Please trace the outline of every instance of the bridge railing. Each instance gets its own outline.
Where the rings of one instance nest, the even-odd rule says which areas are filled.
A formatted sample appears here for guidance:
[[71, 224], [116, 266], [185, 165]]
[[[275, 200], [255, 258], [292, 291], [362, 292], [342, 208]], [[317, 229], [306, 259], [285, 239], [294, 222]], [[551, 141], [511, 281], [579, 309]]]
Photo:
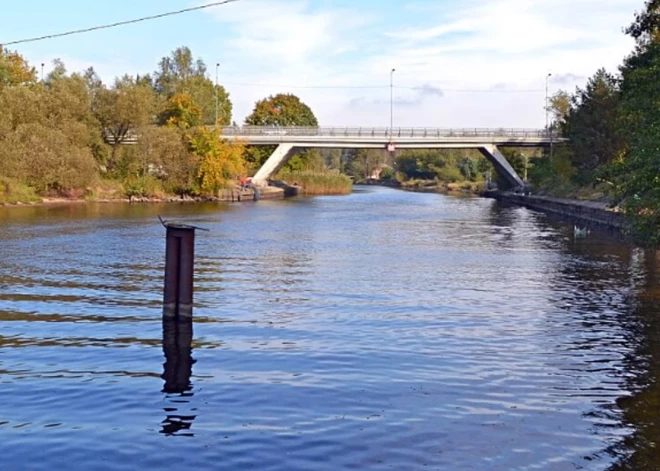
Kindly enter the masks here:
[[[223, 136], [259, 136], [276, 138], [285, 136], [308, 137], [359, 137], [366, 138], [370, 137], [379, 138], [385, 137], [402, 138], [436, 138], [440, 137], [445, 138], [455, 137], [459, 138], [472, 137], [534, 138], [551, 138], [550, 132], [544, 129], [494, 128], [409, 128], [402, 127], [396, 128], [358, 127], [290, 127], [268, 126], [244, 126], [223, 128]], [[555, 132], [553, 137], [558, 137]]]

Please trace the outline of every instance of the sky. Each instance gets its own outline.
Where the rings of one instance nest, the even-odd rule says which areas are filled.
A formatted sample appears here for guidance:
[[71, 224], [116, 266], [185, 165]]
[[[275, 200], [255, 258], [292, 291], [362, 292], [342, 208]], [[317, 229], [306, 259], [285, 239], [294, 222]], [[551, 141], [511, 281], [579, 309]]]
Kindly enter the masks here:
[[[546, 125], [544, 108], [546, 77], [550, 94], [562, 89], [572, 92], [602, 67], [614, 73], [634, 44], [622, 31], [643, 7], [643, 0], [242, 0], [228, 5], [102, 31], [13, 46], [39, 70], [44, 62], [46, 75], [54, 59], [61, 58], [71, 72], [93, 67], [108, 84], [118, 75], [153, 73], [160, 59], [184, 45], [208, 65], [209, 77], [227, 87], [234, 105], [234, 120], [241, 124], [259, 99], [278, 93], [294, 93], [312, 108], [322, 126], [389, 126], [391, 98], [394, 126], [413, 127], [537, 128]], [[1, 0], [0, 43], [131, 19], [211, 3], [207, 0], [26, 0], [17, 2]]]

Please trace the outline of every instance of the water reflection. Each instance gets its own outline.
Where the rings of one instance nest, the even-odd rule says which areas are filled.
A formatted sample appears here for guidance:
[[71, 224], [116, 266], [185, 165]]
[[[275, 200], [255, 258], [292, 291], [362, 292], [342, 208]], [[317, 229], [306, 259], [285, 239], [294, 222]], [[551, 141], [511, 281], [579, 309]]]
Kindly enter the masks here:
[[615, 402], [621, 411], [623, 423], [633, 428], [634, 432], [621, 442], [611, 447], [609, 451], [620, 459], [609, 471], [630, 471], [658, 469], [660, 462], [660, 424], [657, 417], [660, 412], [660, 316], [660, 289], [658, 285], [659, 267], [658, 254], [647, 252], [641, 258], [645, 276], [636, 293], [629, 298], [630, 307], [625, 319], [630, 335], [629, 340], [634, 349], [624, 360], [627, 377], [626, 389], [630, 392], [629, 396], [620, 398]]
[[[593, 423], [592, 433], [611, 443], [601, 451], [585, 456], [585, 460], [595, 462], [606, 460], [605, 455], [614, 461], [608, 471], [656, 470], [660, 461], [660, 426], [658, 419], [660, 403], [660, 297], [658, 253], [638, 249], [619, 243], [607, 232], [595, 228], [588, 238], [578, 240], [571, 236], [571, 227], [557, 218], [541, 215], [542, 226], [561, 235], [559, 247], [567, 256], [558, 260], [557, 270], [551, 272], [548, 282], [554, 294], [549, 300], [558, 313], [546, 321], [549, 338], [557, 338], [556, 355], [548, 361], [548, 366], [557, 368], [565, 374], [580, 378], [580, 389], [561, 393], [587, 398], [594, 407], [582, 413], [584, 418]], [[575, 288], [567, 291], [568, 284]]]
[[174, 320], [163, 320], [163, 350], [165, 359], [163, 376], [164, 384], [162, 391], [166, 395], [171, 406], [163, 408], [166, 414], [160, 433], [167, 435], [188, 436], [195, 436], [189, 431], [196, 416], [183, 410], [190, 402], [194, 394], [191, 379], [193, 365], [195, 361], [192, 356], [193, 322], [178, 322]]

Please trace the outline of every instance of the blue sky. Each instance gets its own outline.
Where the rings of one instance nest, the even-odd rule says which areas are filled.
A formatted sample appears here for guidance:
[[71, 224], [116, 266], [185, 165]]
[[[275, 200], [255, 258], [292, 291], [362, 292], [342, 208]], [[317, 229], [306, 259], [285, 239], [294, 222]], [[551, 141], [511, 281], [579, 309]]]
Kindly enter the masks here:
[[[154, 71], [160, 58], [184, 44], [207, 63], [212, 79], [219, 61], [220, 81], [229, 91], [235, 106], [235, 120], [241, 122], [259, 98], [280, 92], [294, 92], [310, 105], [323, 125], [380, 126], [389, 125], [390, 69], [395, 68], [395, 125], [431, 127], [537, 127], [545, 124], [543, 111], [545, 76], [551, 72], [550, 92], [561, 88], [574, 90], [601, 66], [613, 71], [634, 45], [621, 31], [643, 5], [643, 0], [242, 0], [234, 4], [109, 30], [15, 46], [36, 68], [46, 62], [46, 73], [53, 59], [60, 58], [74, 71], [94, 66], [106, 82], [123, 73], [140, 74]], [[58, 0], [25, 0], [4, 6], [0, 19], [0, 42], [125, 20], [208, 3], [204, 0]], [[319, 86], [383, 88], [303, 88]]]

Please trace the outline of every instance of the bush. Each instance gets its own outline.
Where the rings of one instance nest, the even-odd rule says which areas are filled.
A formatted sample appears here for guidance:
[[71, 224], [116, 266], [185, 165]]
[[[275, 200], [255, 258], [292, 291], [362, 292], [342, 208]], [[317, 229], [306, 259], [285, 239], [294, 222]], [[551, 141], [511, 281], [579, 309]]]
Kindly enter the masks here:
[[390, 167], [386, 167], [384, 168], [383, 168], [380, 175], [380, 179], [384, 181], [391, 181], [395, 179], [395, 171]]
[[4, 177], [0, 177], [0, 204], [30, 203], [40, 201], [40, 199], [37, 195], [34, 189], [12, 179]]
[[440, 167], [435, 170], [437, 180], [443, 182], [447, 183], [451, 183], [465, 180], [460, 170], [456, 167]]
[[5, 157], [0, 164], [0, 173], [10, 178], [21, 181], [34, 188], [41, 194], [46, 194], [52, 191], [63, 192], [87, 187], [95, 181], [98, 174], [97, 165], [88, 148], [73, 145], [63, 133], [56, 129], [52, 129], [40, 124], [21, 125], [2, 142]]
[[155, 177], [150, 175], [143, 175], [141, 176], [129, 177], [124, 184], [124, 195], [130, 199], [135, 198], [161, 198], [165, 196], [159, 180]]

